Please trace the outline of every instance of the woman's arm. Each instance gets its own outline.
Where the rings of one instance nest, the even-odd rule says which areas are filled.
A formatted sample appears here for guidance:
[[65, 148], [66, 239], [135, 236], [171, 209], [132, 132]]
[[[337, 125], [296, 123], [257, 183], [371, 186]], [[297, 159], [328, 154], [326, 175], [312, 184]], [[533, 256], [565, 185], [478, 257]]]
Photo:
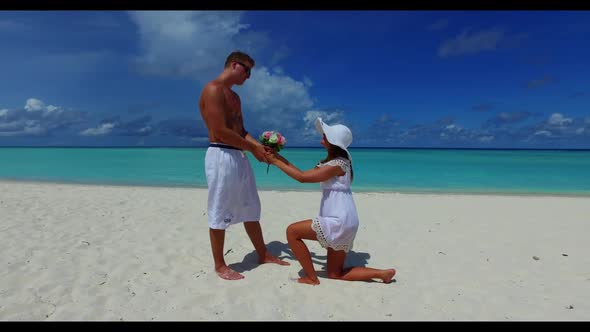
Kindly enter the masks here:
[[345, 173], [340, 166], [327, 166], [315, 168], [306, 171], [302, 171], [292, 164], [282, 156], [278, 154], [268, 155], [267, 158], [270, 162], [279, 168], [290, 177], [301, 183], [315, 183], [325, 181], [335, 176], [343, 176]]

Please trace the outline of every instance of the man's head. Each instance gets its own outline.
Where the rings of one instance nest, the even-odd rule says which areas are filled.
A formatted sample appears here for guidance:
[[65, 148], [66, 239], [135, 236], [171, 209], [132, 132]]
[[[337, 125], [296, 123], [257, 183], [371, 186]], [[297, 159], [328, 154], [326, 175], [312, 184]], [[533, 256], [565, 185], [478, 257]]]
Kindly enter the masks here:
[[236, 76], [237, 85], [241, 85], [244, 81], [250, 77], [251, 71], [255, 64], [255, 61], [247, 54], [240, 51], [233, 51], [227, 58], [225, 62], [225, 70], [229, 70], [232, 74]]

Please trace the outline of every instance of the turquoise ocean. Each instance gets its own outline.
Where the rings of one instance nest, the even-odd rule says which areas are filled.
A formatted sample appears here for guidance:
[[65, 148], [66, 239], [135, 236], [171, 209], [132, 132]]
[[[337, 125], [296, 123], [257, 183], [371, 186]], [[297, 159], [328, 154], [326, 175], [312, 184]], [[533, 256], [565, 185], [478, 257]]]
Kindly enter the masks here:
[[[352, 148], [354, 179], [352, 186], [353, 192], [393, 192], [486, 193], [579, 195], [590, 196], [590, 150], [496, 150]], [[205, 148], [16, 148], [0, 148], [0, 180], [120, 185], [199, 187], [206, 188], [204, 169]], [[264, 190], [319, 190], [319, 184], [302, 184], [293, 180], [272, 165], [267, 175], [267, 165], [258, 162], [248, 153], [256, 178], [258, 188]], [[286, 148], [280, 153], [302, 170], [311, 168], [326, 155], [324, 148]]]

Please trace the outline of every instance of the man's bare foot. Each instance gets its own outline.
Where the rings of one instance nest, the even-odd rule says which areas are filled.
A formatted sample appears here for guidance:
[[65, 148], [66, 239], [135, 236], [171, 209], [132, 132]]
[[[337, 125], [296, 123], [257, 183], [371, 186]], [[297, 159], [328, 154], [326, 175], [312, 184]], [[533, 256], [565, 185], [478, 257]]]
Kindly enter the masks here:
[[383, 276], [381, 278], [384, 284], [385, 283], [390, 283], [396, 273], [396, 270], [394, 269], [386, 269], [388, 270], [384, 270]]
[[280, 260], [279, 258], [271, 255], [267, 252], [265, 255], [264, 259], [259, 259], [259, 264], [269, 263], [273, 263], [285, 266], [288, 265], [290, 265], [290, 263], [285, 261]]
[[242, 279], [245, 277], [244, 276], [226, 266], [216, 269], [216, 271], [217, 275], [223, 279], [228, 280], [237, 280]]
[[320, 283], [319, 279], [313, 280], [308, 277], [302, 277], [296, 280], [298, 281], [296, 282], [300, 283], [314, 285], [319, 285]]

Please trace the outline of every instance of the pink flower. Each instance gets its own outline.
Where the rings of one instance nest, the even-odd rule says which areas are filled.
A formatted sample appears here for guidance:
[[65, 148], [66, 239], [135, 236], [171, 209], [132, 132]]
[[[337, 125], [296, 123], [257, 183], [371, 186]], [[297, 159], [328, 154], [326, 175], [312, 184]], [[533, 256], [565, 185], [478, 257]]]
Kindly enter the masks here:
[[264, 131], [259, 137], [258, 141], [262, 143], [262, 144], [270, 147], [277, 151], [281, 151], [284, 147], [287, 141], [285, 137], [277, 131]]

